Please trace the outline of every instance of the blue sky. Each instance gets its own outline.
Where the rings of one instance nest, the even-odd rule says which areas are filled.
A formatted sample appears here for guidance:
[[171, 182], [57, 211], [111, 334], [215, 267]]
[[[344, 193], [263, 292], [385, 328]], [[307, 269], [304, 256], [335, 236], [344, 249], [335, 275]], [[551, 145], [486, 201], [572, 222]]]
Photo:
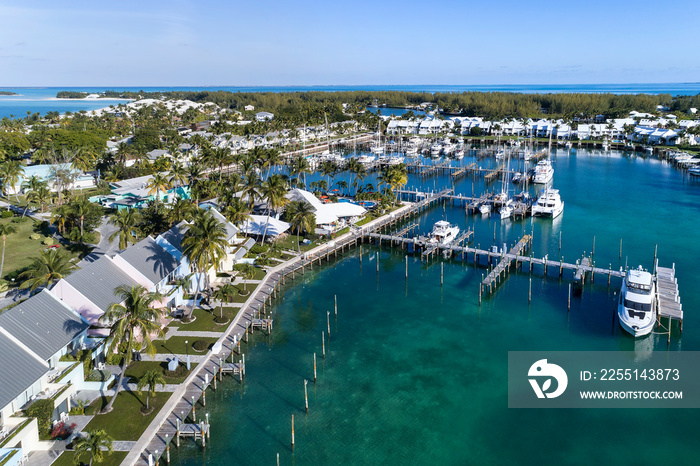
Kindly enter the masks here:
[[662, 3], [621, 0], [575, 2], [543, 0], [533, 2], [508, 0], [422, 1], [285, 1], [267, 0], [207, 2], [179, 1], [0, 1], [0, 86], [141, 86], [429, 84], [635, 83], [700, 81], [700, 52], [697, 36], [700, 2], [683, 0]]

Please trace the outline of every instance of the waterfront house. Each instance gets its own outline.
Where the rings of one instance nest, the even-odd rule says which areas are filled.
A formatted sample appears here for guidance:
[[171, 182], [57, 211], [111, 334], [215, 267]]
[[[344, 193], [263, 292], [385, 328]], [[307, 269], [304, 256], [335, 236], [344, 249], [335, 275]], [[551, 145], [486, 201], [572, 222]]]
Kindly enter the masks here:
[[247, 105], [244, 107], [244, 111], [249, 111], [251, 112], [255, 110], [255, 107], [252, 105]]
[[[155, 200], [157, 193], [151, 193], [148, 184], [153, 177], [152, 175], [143, 176], [110, 183], [112, 189], [112, 193], [108, 195], [103, 195], [93, 196], [89, 198], [90, 202], [98, 203], [106, 207], [119, 210], [146, 207], [149, 202]], [[172, 203], [176, 197], [186, 199], [190, 199], [190, 191], [188, 186], [178, 186], [165, 191], [160, 192], [159, 202], [168, 203]]]
[[364, 216], [367, 211], [362, 206], [348, 202], [324, 203], [310, 192], [300, 189], [293, 189], [285, 196], [292, 201], [301, 201], [310, 205], [313, 209], [316, 216], [316, 233], [321, 234], [329, 234], [356, 222]]

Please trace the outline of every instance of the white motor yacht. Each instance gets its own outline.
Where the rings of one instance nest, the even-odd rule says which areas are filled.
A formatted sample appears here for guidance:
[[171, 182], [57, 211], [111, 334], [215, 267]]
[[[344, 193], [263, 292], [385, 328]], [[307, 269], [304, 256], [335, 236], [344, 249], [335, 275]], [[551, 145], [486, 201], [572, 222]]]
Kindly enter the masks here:
[[492, 213], [491, 212], [491, 205], [487, 203], [484, 203], [480, 205], [479, 208], [480, 213], [484, 215]]
[[456, 238], [459, 233], [460, 229], [458, 226], [450, 224], [449, 222], [442, 220], [435, 223], [432, 231], [429, 237], [429, 242], [434, 243], [444, 244], [448, 244], [452, 242]]
[[500, 216], [501, 220], [509, 218], [513, 215], [514, 209], [514, 201], [512, 200], [508, 200], [505, 205], [502, 206], [499, 211]]
[[430, 148], [430, 155], [434, 157], [438, 157], [440, 154], [442, 150], [442, 145], [438, 143], [434, 143]]
[[550, 182], [553, 178], [554, 171], [552, 167], [551, 162], [547, 159], [538, 162], [535, 168], [535, 172], [533, 181], [537, 184], [545, 184]]
[[465, 155], [465, 152], [463, 148], [459, 148], [455, 151], [454, 156], [454, 158], [460, 160], [458, 159], [462, 159]]
[[532, 216], [541, 216], [555, 218], [563, 212], [564, 205], [559, 194], [559, 190], [555, 189], [543, 189], [536, 203], [532, 207]]
[[655, 294], [655, 286], [652, 274], [640, 268], [634, 269], [628, 271], [621, 288], [618, 306], [618, 316], [621, 327], [630, 334], [636, 337], [647, 335], [652, 332], [656, 317]]
[[392, 156], [390, 156], [386, 161], [387, 164], [391, 166], [392, 165], [398, 165], [402, 163], [404, 163], [404, 158], [400, 156], [396, 155]]

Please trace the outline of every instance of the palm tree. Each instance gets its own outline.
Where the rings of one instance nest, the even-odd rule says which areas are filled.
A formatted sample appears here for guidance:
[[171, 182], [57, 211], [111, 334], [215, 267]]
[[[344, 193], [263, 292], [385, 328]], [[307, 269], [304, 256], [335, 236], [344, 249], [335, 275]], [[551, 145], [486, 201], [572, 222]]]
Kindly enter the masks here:
[[311, 168], [308, 160], [303, 156], [299, 154], [292, 162], [290, 169], [291, 174], [296, 176], [298, 178], [303, 178], [303, 183], [306, 187], [306, 174], [311, 172]]
[[285, 206], [289, 201], [285, 196], [287, 192], [285, 180], [281, 175], [273, 175], [264, 182], [262, 183], [261, 192], [262, 197], [267, 200], [267, 216], [261, 244], [264, 244], [270, 217], [271, 210], [276, 210]]
[[[1, 191], [2, 195], [7, 196], [8, 189], [16, 186], [24, 172], [24, 169], [19, 161], [8, 161], [0, 164], [0, 179], [2, 182], [2, 189]], [[17, 202], [19, 202], [18, 195], [18, 189], [15, 193], [17, 198]]]
[[112, 214], [108, 222], [118, 228], [109, 238], [110, 243], [116, 238], [119, 237], [119, 249], [125, 249], [129, 243], [135, 243], [137, 236], [136, 225], [141, 221], [141, 215], [136, 209], [122, 209]]
[[139, 380], [137, 384], [137, 389], [141, 395], [144, 387], [148, 387], [147, 393], [146, 410], [150, 412], [149, 400], [150, 396], [156, 396], [156, 389], [158, 385], [165, 387], [166, 381], [161, 371], [157, 369], [153, 369], [144, 373], [144, 374]]
[[228, 302], [234, 294], [236, 290], [234, 286], [229, 283], [225, 283], [225, 284], [216, 289], [212, 296], [216, 299], [220, 301], [220, 318], [223, 319], [223, 303]]
[[308, 233], [313, 232], [316, 226], [316, 216], [313, 207], [305, 202], [301, 201], [295, 201], [290, 203], [288, 209], [287, 208], [288, 219], [292, 226], [297, 232], [298, 251], [300, 252], [299, 239], [299, 235], [302, 230]]
[[198, 272], [197, 283], [194, 300], [195, 304], [201, 291], [200, 286], [202, 277], [205, 281], [205, 288], [209, 287], [208, 271], [213, 267], [218, 267], [219, 263], [226, 257], [226, 251], [229, 244], [227, 240], [227, 233], [224, 224], [218, 221], [210, 211], [202, 211], [195, 218], [193, 224], [189, 226], [182, 240], [183, 252], [193, 270]]
[[178, 197], [172, 205], [170, 209], [167, 213], [168, 220], [171, 225], [179, 223], [183, 221], [191, 221], [194, 215], [196, 208], [192, 201], [188, 199], [182, 199]]
[[[28, 208], [29, 203], [33, 202], [41, 205], [41, 211], [43, 215], [45, 205], [47, 200], [51, 198], [51, 192], [48, 187], [46, 182], [42, 182], [34, 189], [26, 192], [26, 196], [27, 206]], [[24, 210], [23, 217], [27, 209]]]
[[248, 294], [247, 289], [247, 280], [252, 279], [255, 275], [255, 267], [248, 263], [246, 263], [239, 266], [239, 270], [238, 271], [241, 275], [243, 279], [244, 285], [244, 292], [246, 295]]
[[75, 198], [74, 202], [71, 202], [68, 206], [70, 210], [79, 219], [80, 231], [80, 237], [79, 241], [81, 244], [84, 240], [84, 221], [85, 217], [93, 206], [89, 201], [87, 197], [83, 195]]
[[76, 439], [73, 445], [75, 453], [74, 462], [77, 466], [80, 462], [79, 458], [85, 453], [90, 453], [89, 466], [95, 461], [100, 464], [104, 459], [105, 452], [112, 455], [113, 449], [113, 438], [102, 429], [98, 430], [91, 429], [86, 432], [88, 436], [81, 436]]
[[102, 411], [104, 413], [110, 412], [121, 388], [126, 369], [131, 361], [133, 351], [145, 349], [149, 355], [155, 356], [156, 349], [151, 338], [153, 334], [164, 339], [164, 334], [157, 320], [164, 314], [163, 309], [151, 307], [163, 298], [161, 294], [150, 292], [141, 285], [131, 286], [122, 285], [116, 288], [115, 293], [119, 302], [110, 305], [105, 313], [100, 318], [100, 323], [110, 324], [110, 328], [108, 352], [112, 353], [120, 347], [125, 348], [121, 364], [121, 371], [114, 396]]
[[156, 194], [155, 198], [156, 212], [158, 211], [158, 204], [160, 200], [160, 191], [168, 191], [171, 187], [170, 181], [167, 176], [163, 173], [155, 173], [149, 181], [146, 187], [149, 188], [148, 194], [151, 195]]
[[6, 236], [17, 232], [17, 228], [9, 223], [0, 223], [0, 234], [2, 237], [3, 242], [2, 259], [0, 263], [0, 279], [3, 277], [2, 273], [4, 266], [5, 251], [6, 241]]
[[183, 165], [176, 161], [171, 165], [170, 176], [169, 180], [173, 186], [177, 187], [186, 183], [187, 181], [187, 173]]
[[227, 220], [237, 227], [251, 219], [249, 206], [239, 198], [233, 198], [229, 204], [224, 209], [223, 213]]
[[61, 250], [57, 249], [51, 249], [40, 252], [39, 256], [35, 257], [29, 267], [19, 275], [19, 278], [27, 278], [21, 283], [20, 288], [24, 289], [29, 288], [33, 291], [40, 286], [45, 286], [47, 287], [70, 274], [76, 267], [71, 261], [70, 257]]
[[261, 181], [259, 175], [255, 171], [251, 171], [246, 175], [242, 191], [242, 197], [248, 197], [248, 201], [251, 211], [253, 208], [256, 200], [260, 198], [259, 191], [261, 187]]

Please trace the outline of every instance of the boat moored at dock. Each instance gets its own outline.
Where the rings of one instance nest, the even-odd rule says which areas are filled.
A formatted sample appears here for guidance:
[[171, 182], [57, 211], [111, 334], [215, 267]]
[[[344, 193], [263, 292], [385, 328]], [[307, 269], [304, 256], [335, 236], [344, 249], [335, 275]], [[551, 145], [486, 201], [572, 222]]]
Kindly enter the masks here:
[[538, 216], [555, 218], [563, 212], [564, 205], [559, 194], [559, 190], [546, 188], [541, 191], [540, 196], [537, 201], [532, 207], [532, 216]]
[[535, 171], [533, 179], [534, 183], [539, 184], [546, 184], [552, 181], [554, 172], [551, 162], [547, 159], [538, 162], [535, 168]]
[[448, 244], [455, 240], [455, 239], [459, 233], [460, 229], [458, 226], [451, 224], [444, 220], [442, 220], [435, 223], [432, 231], [429, 237], [429, 242], [433, 243], [444, 244]]
[[656, 320], [655, 291], [655, 285], [652, 275], [640, 266], [638, 268], [629, 270], [622, 284], [618, 306], [618, 319], [621, 327], [627, 332], [636, 337], [648, 335], [653, 329]]

